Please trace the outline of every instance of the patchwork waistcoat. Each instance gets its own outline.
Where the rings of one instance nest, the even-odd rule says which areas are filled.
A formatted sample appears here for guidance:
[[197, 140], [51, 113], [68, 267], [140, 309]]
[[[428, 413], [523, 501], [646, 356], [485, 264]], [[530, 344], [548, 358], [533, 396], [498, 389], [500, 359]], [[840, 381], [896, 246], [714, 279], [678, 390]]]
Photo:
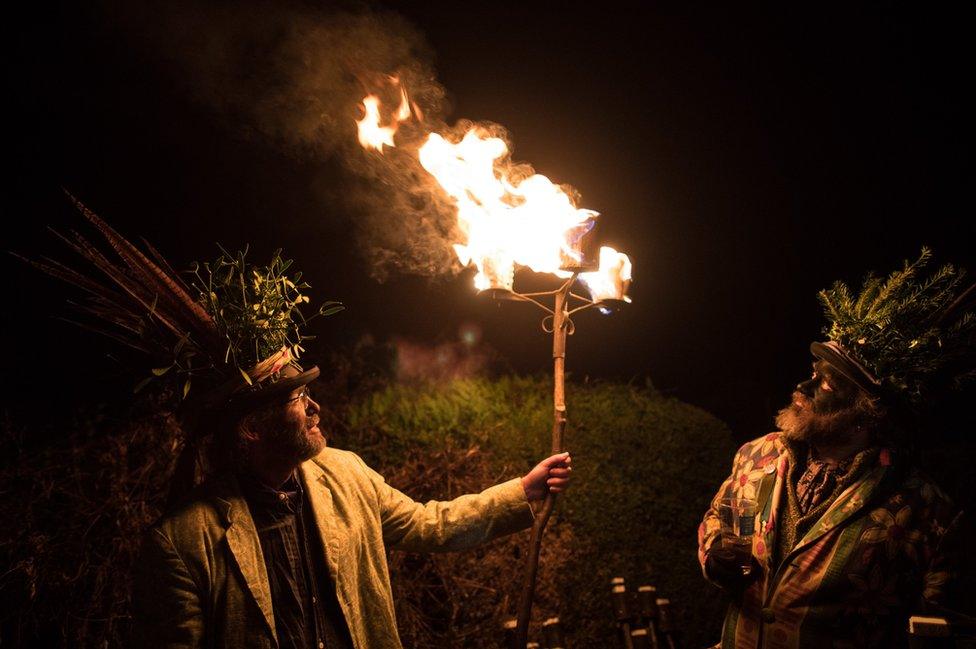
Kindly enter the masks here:
[[932, 603], [945, 603], [956, 565], [959, 517], [948, 498], [903, 457], [884, 449], [855, 482], [837, 494], [833, 502], [787, 554], [774, 562], [778, 518], [786, 505], [786, 481], [795, 458], [779, 433], [773, 433], [744, 444], [735, 455], [731, 473], [714, 497], [698, 530], [699, 560], [704, 568], [706, 552], [716, 543], [721, 543], [718, 504], [724, 497], [757, 499], [759, 507], [752, 550], [761, 568], [756, 579], [728, 608], [720, 645], [723, 649], [777, 649], [869, 647], [888, 648], [906, 645], [908, 618]]

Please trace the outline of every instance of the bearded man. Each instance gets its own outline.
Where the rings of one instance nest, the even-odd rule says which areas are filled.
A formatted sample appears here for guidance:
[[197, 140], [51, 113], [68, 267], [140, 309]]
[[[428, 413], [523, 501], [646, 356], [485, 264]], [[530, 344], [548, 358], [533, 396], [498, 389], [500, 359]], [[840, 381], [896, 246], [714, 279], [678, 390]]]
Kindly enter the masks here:
[[[699, 528], [699, 558], [705, 577], [732, 597], [719, 646], [727, 649], [795, 647], [905, 647], [909, 616], [946, 603], [955, 577], [954, 538], [959, 519], [947, 496], [916, 468], [904, 440], [908, 421], [902, 413], [931, 397], [940, 370], [947, 370], [942, 379], [972, 371], [972, 329], [954, 331], [945, 318], [960, 307], [953, 280], [945, 296], [937, 293], [946, 287], [944, 277], [933, 286], [913, 279], [928, 257], [925, 249], [921, 260], [883, 282], [870, 276], [858, 300], [841, 283], [820, 294], [832, 323], [826, 330], [831, 340], [813, 343], [811, 377], [797, 384], [791, 401], [775, 419], [780, 430], [742, 445], [734, 458], [730, 477], [721, 485]], [[756, 502], [755, 533], [751, 541], [751, 570], [732, 547], [723, 548], [719, 508], [726, 499], [746, 499]]]
[[[62, 238], [88, 263], [78, 271], [56, 260], [27, 261], [40, 270], [84, 290], [88, 298], [78, 306], [94, 322], [88, 326], [144, 355], [146, 378], [135, 389], [158, 377], [171, 383], [161, 394], [178, 395], [185, 438], [170, 488], [170, 503], [180, 503], [149, 529], [134, 573], [132, 647], [400, 649], [386, 555], [387, 548], [415, 551], [463, 550], [531, 526], [535, 516], [531, 505], [567, 488], [572, 470], [569, 453], [550, 456], [522, 477], [446, 502], [417, 503], [391, 486], [353, 453], [328, 447], [320, 425], [320, 409], [306, 387], [320, 375], [317, 366], [305, 371], [297, 362], [309, 319], [299, 308], [310, 301], [300, 274], [286, 275], [292, 263], [276, 251], [266, 266], [249, 263], [246, 250], [190, 266], [188, 283], [152, 245], [141, 250], [76, 199], [68, 196], [108, 246], [106, 253], [78, 232]], [[324, 302], [316, 315], [330, 316], [344, 308], [337, 301]], [[200, 462], [203, 448], [209, 448], [209, 462]], [[201, 476], [209, 478], [193, 490]]]
[[525, 476], [446, 502], [417, 503], [388, 484], [353, 453], [328, 447], [320, 427], [320, 406], [310, 396], [306, 385], [320, 373], [317, 367], [303, 373], [288, 365], [278, 382], [234, 400], [224, 410], [225, 425], [217, 433], [215, 454], [228, 460], [213, 478], [201, 485], [183, 505], [164, 517], [150, 530], [136, 571], [134, 595], [134, 647], [315, 647], [333, 649], [399, 649], [386, 548], [410, 551], [446, 551], [467, 549], [530, 526], [534, 518], [530, 504], [568, 487], [572, 459], [565, 453], [546, 458]]

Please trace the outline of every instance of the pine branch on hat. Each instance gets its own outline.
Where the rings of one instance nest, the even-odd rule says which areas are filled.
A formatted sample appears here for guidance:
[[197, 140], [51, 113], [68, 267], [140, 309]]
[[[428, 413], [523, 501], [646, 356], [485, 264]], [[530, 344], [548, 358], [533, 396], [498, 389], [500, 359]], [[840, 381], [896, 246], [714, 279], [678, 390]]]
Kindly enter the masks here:
[[973, 294], [973, 285], [964, 289], [965, 270], [946, 263], [926, 277], [922, 275], [932, 258], [932, 250], [923, 247], [919, 258], [883, 279], [869, 273], [856, 298], [847, 285], [839, 281], [818, 294], [829, 323], [824, 332], [842, 351], [879, 380], [886, 393], [919, 404], [934, 390], [961, 386], [976, 376], [973, 368], [976, 361], [976, 320], [970, 298]]

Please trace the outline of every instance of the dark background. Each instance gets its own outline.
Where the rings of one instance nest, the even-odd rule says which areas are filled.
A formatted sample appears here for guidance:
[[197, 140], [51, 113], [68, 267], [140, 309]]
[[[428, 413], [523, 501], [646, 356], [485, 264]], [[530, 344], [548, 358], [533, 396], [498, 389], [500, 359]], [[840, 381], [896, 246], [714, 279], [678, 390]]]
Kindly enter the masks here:
[[[771, 430], [771, 417], [809, 366], [807, 347], [824, 324], [815, 293], [837, 279], [857, 283], [869, 268], [886, 272], [930, 244], [939, 258], [974, 268], [969, 136], [971, 68], [966, 20], [943, 7], [822, 5], [799, 10], [693, 7], [636, 9], [625, 4], [389, 2], [371, 6], [400, 12], [426, 35], [454, 107], [451, 118], [491, 119], [510, 129], [517, 159], [533, 162], [538, 171], [581, 190], [584, 205], [602, 212], [602, 236], [634, 259], [633, 306], [612, 317], [584, 313], [570, 342], [567, 366], [575, 378], [651, 379], [656, 386], [728, 420], [739, 439]], [[287, 153], [245, 132], [191, 98], [171, 72], [138, 48], [105, 5], [54, 3], [10, 22], [7, 152], [4, 249], [69, 257], [45, 231], [46, 224], [69, 228], [80, 223], [59, 189], [65, 186], [129, 237], [146, 236], [178, 266], [214, 256], [216, 240], [231, 248], [251, 243], [260, 257], [279, 245], [304, 270], [317, 300], [340, 299], [348, 311], [314, 326], [320, 358], [369, 334], [382, 341], [396, 334], [430, 344], [456, 340], [460, 326], [470, 322], [482, 328], [484, 341], [519, 373], [549, 369], [549, 342], [539, 330], [536, 313], [516, 305], [496, 306], [475, 297], [469, 274], [443, 280], [395, 275], [382, 284], [370, 278], [341, 207], [322, 200], [323, 189], [342, 191], [335, 162]], [[54, 424], [81, 404], [127, 399], [134, 377], [110, 358], [114, 347], [54, 319], [66, 313], [67, 292], [9, 257], [3, 311], [8, 410]]]

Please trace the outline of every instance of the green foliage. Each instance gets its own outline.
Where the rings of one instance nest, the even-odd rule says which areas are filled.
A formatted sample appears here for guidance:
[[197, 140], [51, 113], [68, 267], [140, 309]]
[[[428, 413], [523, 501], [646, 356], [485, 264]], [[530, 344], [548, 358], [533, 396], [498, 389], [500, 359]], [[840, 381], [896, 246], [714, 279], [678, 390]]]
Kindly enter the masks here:
[[345, 308], [339, 303], [332, 301], [324, 303], [313, 317], [306, 318], [299, 307], [309, 302], [309, 297], [302, 292], [311, 287], [302, 280], [300, 271], [290, 278], [286, 273], [293, 261], [282, 259], [280, 249], [274, 252], [270, 261], [265, 267], [246, 263], [247, 248], [232, 255], [221, 247], [222, 254], [214, 261], [201, 265], [195, 261], [191, 268], [194, 279], [191, 286], [199, 293], [199, 299], [213, 319], [219, 335], [226, 345], [222, 362], [235, 366], [250, 384], [247, 370], [284, 348], [288, 348], [296, 359], [304, 349], [302, 342], [313, 337], [301, 334], [301, 328], [317, 315], [331, 315]]
[[[551, 578], [554, 583], [540, 583], [540, 591], [554, 594], [537, 601], [537, 617], [558, 612], [572, 632], [572, 647], [608, 647], [613, 633], [608, 595], [610, 578], [621, 574], [634, 586], [651, 582], [673, 601], [689, 647], [716, 641], [723, 611], [718, 593], [702, 579], [696, 557], [696, 528], [711, 496], [727, 473], [735, 449], [727, 426], [703, 411], [657, 393], [651, 388], [608, 383], [569, 384], [566, 391], [570, 417], [565, 442], [574, 455], [574, 486], [558, 506], [554, 530], [568, 526], [575, 541], [559, 545], [569, 556]], [[551, 379], [544, 377], [504, 377], [497, 380], [469, 379], [438, 385], [390, 386], [352, 401], [344, 413], [350, 437], [338, 444], [355, 450], [390, 478], [414, 452], [429, 454], [451, 447], [478, 447], [495, 465], [500, 480], [525, 472], [551, 451]], [[520, 575], [522, 561], [510, 561], [512, 547], [501, 542], [461, 569], [464, 581], [489, 587], [497, 584], [499, 564]], [[515, 611], [513, 606], [479, 622], [483, 630], [470, 636], [490, 638], [495, 647], [499, 617]], [[419, 491], [416, 485], [397, 484], [416, 498], [445, 498], [445, 493]], [[504, 607], [504, 594], [516, 598], [517, 592], [498, 594], [494, 606]], [[396, 573], [394, 580], [416, 580], [417, 575]], [[431, 646], [455, 646], [445, 636]], [[567, 532], [547, 531], [547, 535], [562, 540]], [[525, 547], [529, 535], [526, 531], [516, 545]], [[457, 622], [453, 633], [463, 633]]]
[[[221, 247], [221, 254], [213, 263], [193, 263], [191, 273], [196, 278], [191, 288], [156, 249], [143, 239], [141, 248], [132, 243], [74, 197], [67, 195], [99, 235], [100, 247], [78, 232], [54, 233], [86, 263], [79, 271], [54, 258], [21, 259], [39, 270], [78, 289], [85, 299], [74, 306], [85, 316], [77, 325], [101, 334], [145, 356], [151, 370], [133, 389], [138, 393], [156, 379], [162, 379], [161, 392], [186, 397], [193, 385], [201, 383], [213, 387], [241, 375], [248, 384], [276, 375], [278, 352], [289, 351], [286, 362], [298, 357], [303, 350], [302, 342], [311, 338], [300, 333], [308, 321], [299, 308], [310, 301], [302, 292], [310, 287], [297, 272], [291, 279], [286, 273], [293, 261], [282, 259], [278, 249], [266, 267], [247, 265], [246, 250], [232, 255]], [[337, 301], [325, 302], [313, 317], [332, 315], [345, 308]]]
[[929, 397], [929, 391], [945, 387], [959, 387], [976, 376], [974, 369], [974, 342], [976, 338], [976, 319], [972, 311], [959, 313], [965, 271], [946, 263], [927, 277], [920, 275], [932, 259], [932, 250], [923, 247], [919, 258], [883, 279], [870, 274], [865, 278], [860, 293], [855, 298], [847, 285], [839, 281], [818, 294], [830, 323], [823, 331], [830, 339], [838, 342], [855, 358], [879, 378], [887, 392], [917, 404]]
[[[559, 504], [543, 543], [534, 617], [536, 628], [545, 615], [557, 613], [565, 620], [573, 649], [603, 649], [616, 644], [607, 593], [610, 576], [623, 575], [633, 588], [648, 580], [673, 601], [685, 647], [704, 647], [717, 639], [724, 607], [716, 590], [702, 581], [695, 556], [695, 527], [711, 496], [728, 471], [734, 448], [728, 428], [705, 412], [642, 387], [605, 383], [569, 384], [567, 446], [574, 453], [575, 483]], [[15, 422], [7, 412], [0, 422], [0, 518], [12, 522], [0, 540], [0, 637], [11, 646], [127, 647], [131, 568], [138, 559], [141, 534], [161, 513], [182, 434], [173, 415], [146, 415], [129, 409], [123, 412], [78, 412], [64, 424], [48, 430], [32, 412]], [[358, 452], [393, 485], [418, 500], [452, 498], [522, 474], [549, 450], [550, 379], [506, 377], [423, 386], [388, 386], [365, 380], [348, 393], [331, 383], [322, 427], [336, 432], [329, 443]], [[529, 532], [521, 532], [471, 552], [428, 555], [390, 552], [398, 622], [405, 646], [420, 649], [498, 647], [500, 618], [514, 611]], [[939, 444], [931, 465], [964, 511], [973, 508], [972, 438], [963, 432], [953, 444]], [[960, 610], [974, 610], [976, 564], [970, 560], [961, 568]], [[972, 517], [963, 517], [966, 539], [974, 536]], [[354, 366], [356, 372], [371, 373], [373, 362]], [[158, 413], [158, 404], [146, 403], [143, 411]]]

